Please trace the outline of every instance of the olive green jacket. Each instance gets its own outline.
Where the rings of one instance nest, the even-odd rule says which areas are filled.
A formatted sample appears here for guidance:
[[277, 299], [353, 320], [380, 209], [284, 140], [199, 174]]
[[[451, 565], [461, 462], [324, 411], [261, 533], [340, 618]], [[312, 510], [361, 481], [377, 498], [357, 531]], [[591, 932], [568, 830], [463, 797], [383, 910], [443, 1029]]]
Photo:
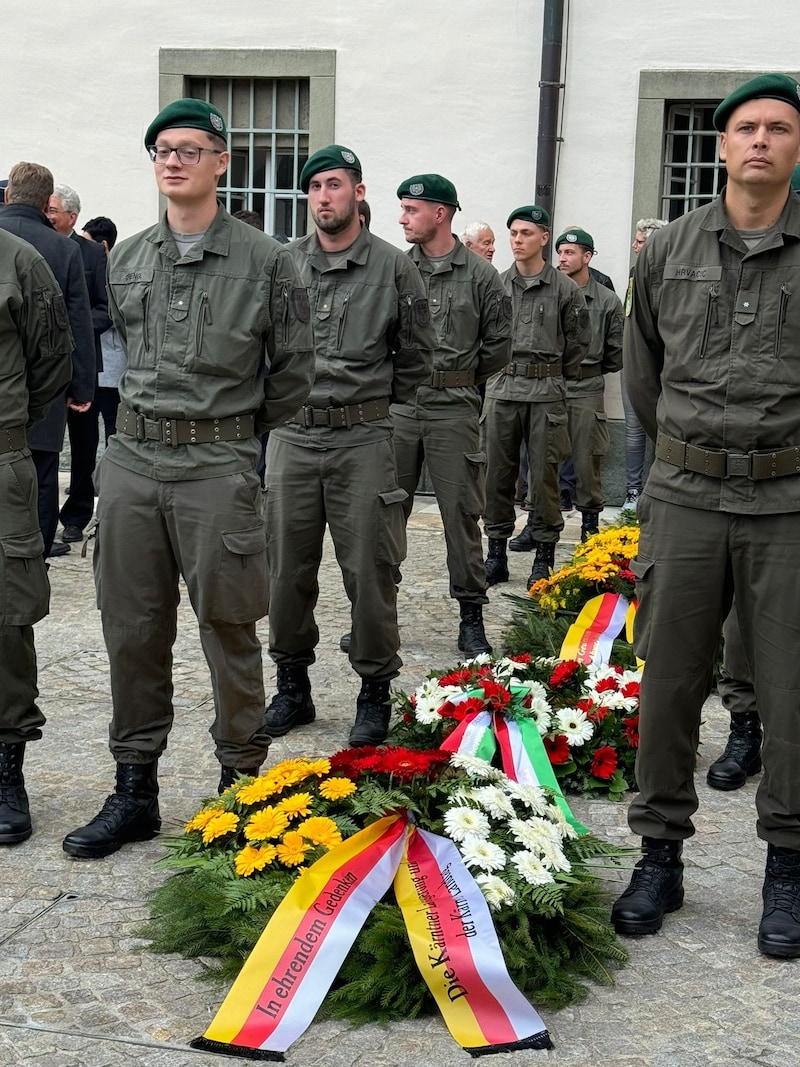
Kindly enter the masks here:
[[532, 285], [528, 286], [514, 265], [501, 275], [506, 291], [512, 298], [513, 320], [512, 360], [519, 364], [560, 362], [562, 374], [552, 377], [533, 379], [520, 374], [512, 375], [502, 371], [487, 382], [486, 396], [496, 399], [527, 402], [562, 400], [566, 397], [565, 377], [574, 377], [580, 364], [588, 352], [591, 337], [588, 313], [583, 295], [572, 280], [548, 263]]
[[[625, 381], [632, 404], [648, 435], [654, 439], [658, 430], [699, 447], [742, 454], [800, 445], [800, 199], [791, 192], [772, 236], [751, 252], [724, 213], [724, 196], [653, 233], [637, 259], [624, 336]], [[694, 507], [747, 514], [800, 511], [800, 474], [757, 481], [740, 474], [718, 479], [655, 460], [646, 491], [663, 500]]]
[[480, 411], [481, 398], [477, 387], [507, 364], [511, 357], [511, 299], [506, 295], [499, 273], [484, 258], [466, 249], [455, 235], [456, 246], [446, 259], [433, 264], [416, 244], [407, 254], [420, 270], [426, 287], [432, 322], [437, 334], [437, 346], [433, 358], [434, 371], [474, 373], [475, 385], [433, 388], [429, 379], [420, 385], [413, 403], [400, 404], [394, 409], [401, 415], [423, 418], [453, 418]]
[[[71, 380], [71, 353], [74, 346], [62, 292], [46, 261], [29, 243], [0, 229], [0, 431], [20, 427], [28, 427], [43, 417], [54, 398], [64, 390]], [[0, 454], [0, 461], [10, 461], [16, 456], [12, 451]]]
[[[150, 418], [206, 419], [255, 413], [257, 434], [281, 425], [299, 408], [308, 394], [313, 374], [312, 335], [306, 291], [285, 248], [272, 239], [232, 217], [220, 206], [215, 218], [201, 240], [181, 258], [164, 216], [160, 223], [115, 246], [109, 262], [109, 311], [126, 349], [127, 368], [119, 384], [121, 405]], [[118, 433], [109, 440], [108, 458], [130, 470], [163, 480], [189, 480], [237, 473], [252, 467], [261, 447], [255, 436], [245, 441], [179, 445], [175, 447]]]
[[622, 367], [622, 355], [624, 315], [622, 303], [616, 294], [590, 276], [588, 283], [579, 289], [585, 299], [589, 317], [591, 336], [589, 349], [579, 368], [579, 376], [589, 369], [600, 368], [601, 374], [567, 379], [567, 398], [574, 398], [604, 393], [604, 375], [620, 371]]
[[[340, 408], [375, 399], [405, 404], [412, 401], [419, 384], [431, 371], [432, 351], [437, 345], [420, 272], [404, 253], [363, 228], [353, 245], [334, 266], [320, 246], [316, 230], [288, 247], [294, 263], [309, 292], [315, 344], [315, 378], [307, 404], [315, 409]], [[391, 420], [388, 416], [379, 420], [335, 429], [324, 426], [307, 427], [294, 421], [278, 430], [278, 438], [314, 448], [336, 448], [362, 444], [391, 435]]]

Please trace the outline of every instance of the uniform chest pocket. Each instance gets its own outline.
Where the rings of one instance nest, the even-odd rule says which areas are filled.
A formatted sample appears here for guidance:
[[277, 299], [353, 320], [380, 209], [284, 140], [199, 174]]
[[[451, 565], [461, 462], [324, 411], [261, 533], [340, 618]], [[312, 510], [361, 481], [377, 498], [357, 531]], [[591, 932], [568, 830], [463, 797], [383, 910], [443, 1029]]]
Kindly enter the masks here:
[[[189, 369], [193, 372], [242, 380], [249, 378], [258, 370], [251, 355], [260, 362], [260, 343], [256, 339], [257, 323], [253, 320], [252, 307], [257, 305], [254, 298], [250, 300], [251, 309], [242, 306], [232, 314], [226, 307], [222, 310], [220, 299], [208, 291], [201, 289], [195, 294], [192, 312], [194, 328], [193, 333], [189, 322], [189, 342], [193, 349], [189, 358]], [[170, 309], [170, 317], [179, 324], [186, 316], [180, 303], [181, 294], [177, 294]]]
[[154, 269], [147, 269], [111, 271], [110, 285], [114, 301], [124, 321], [128, 365], [135, 368], [153, 365], [153, 339], [154, 329], [152, 299], [154, 280]]

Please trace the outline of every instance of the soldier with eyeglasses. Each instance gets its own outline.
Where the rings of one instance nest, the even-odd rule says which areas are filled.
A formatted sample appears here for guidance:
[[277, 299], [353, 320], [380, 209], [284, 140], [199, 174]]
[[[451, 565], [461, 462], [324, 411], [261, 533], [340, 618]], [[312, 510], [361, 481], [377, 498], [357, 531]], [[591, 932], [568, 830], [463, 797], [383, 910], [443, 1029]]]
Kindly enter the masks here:
[[198, 620], [201, 643], [211, 674], [215, 714], [210, 729], [221, 768], [220, 792], [240, 773], [256, 774], [268, 751], [261, 649], [255, 624], [267, 611], [266, 543], [260, 482], [255, 468], [260, 452], [259, 435], [284, 423], [306, 400], [313, 376], [312, 337], [307, 293], [287, 252], [274, 240], [230, 216], [217, 199], [217, 184], [230, 162], [224, 116], [205, 100], [183, 99], [168, 105], [149, 126], [144, 141], [168, 207], [160, 223], [115, 246], [109, 261], [109, 311], [127, 351], [127, 369], [121, 378], [117, 429], [97, 470], [98, 519], [94, 566], [104, 634], [109, 657], [113, 705], [109, 745], [117, 766], [116, 787], [92, 822], [66, 836], [63, 850], [76, 857], [100, 857], [116, 851], [123, 843], [151, 838], [159, 829], [157, 766], [173, 722], [172, 648], [176, 635], [179, 576], [184, 578]]

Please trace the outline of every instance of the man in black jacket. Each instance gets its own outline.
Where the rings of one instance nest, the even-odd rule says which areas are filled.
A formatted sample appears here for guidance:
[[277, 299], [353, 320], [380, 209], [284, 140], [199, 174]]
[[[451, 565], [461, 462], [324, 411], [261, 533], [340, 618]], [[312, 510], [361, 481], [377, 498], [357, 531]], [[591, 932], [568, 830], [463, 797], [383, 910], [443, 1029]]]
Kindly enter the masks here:
[[11, 168], [6, 196], [7, 206], [0, 215], [0, 227], [15, 234], [35, 247], [48, 263], [63, 292], [74, 342], [72, 380], [65, 393], [55, 399], [46, 417], [30, 431], [28, 441], [37, 471], [39, 520], [45, 546], [45, 556], [50, 555], [58, 522], [58, 456], [62, 446], [68, 405], [72, 410], [87, 411], [93, 397], [97, 371], [90, 305], [80, 252], [76, 244], [55, 231], [45, 214], [53, 188], [53, 177], [48, 169], [38, 164], [22, 162]]
[[[67, 409], [67, 426], [70, 444], [70, 479], [68, 496], [59, 514], [64, 528], [61, 542], [66, 543], [82, 540], [84, 530], [91, 519], [94, 508], [94, 488], [92, 479], [99, 440], [98, 411], [94, 402], [86, 412]], [[111, 326], [106, 289], [106, 254], [101, 246], [77, 234], [74, 229], [81, 208], [79, 196], [70, 186], [57, 185], [50, 197], [46, 213], [56, 231], [76, 243], [80, 252], [89, 296], [94, 334], [97, 373], [102, 372], [102, 355], [100, 336]]]

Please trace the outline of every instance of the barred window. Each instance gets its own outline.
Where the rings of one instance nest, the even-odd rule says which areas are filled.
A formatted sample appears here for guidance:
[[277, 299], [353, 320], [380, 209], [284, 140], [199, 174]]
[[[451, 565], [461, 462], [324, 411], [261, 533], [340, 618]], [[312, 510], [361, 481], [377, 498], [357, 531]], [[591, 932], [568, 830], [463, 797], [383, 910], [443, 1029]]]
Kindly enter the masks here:
[[713, 125], [712, 119], [717, 103], [667, 102], [665, 109], [665, 131], [661, 201], [661, 217], [671, 221], [696, 208], [712, 201], [719, 193], [726, 181], [726, 170], [719, 158], [719, 136]]
[[258, 78], [188, 77], [185, 95], [211, 101], [222, 112], [228, 126], [231, 163], [219, 186], [219, 195], [230, 213], [245, 209], [257, 212], [263, 218], [265, 231], [283, 241], [303, 236], [307, 228], [306, 196], [299, 189], [300, 172], [309, 155], [309, 78]]

